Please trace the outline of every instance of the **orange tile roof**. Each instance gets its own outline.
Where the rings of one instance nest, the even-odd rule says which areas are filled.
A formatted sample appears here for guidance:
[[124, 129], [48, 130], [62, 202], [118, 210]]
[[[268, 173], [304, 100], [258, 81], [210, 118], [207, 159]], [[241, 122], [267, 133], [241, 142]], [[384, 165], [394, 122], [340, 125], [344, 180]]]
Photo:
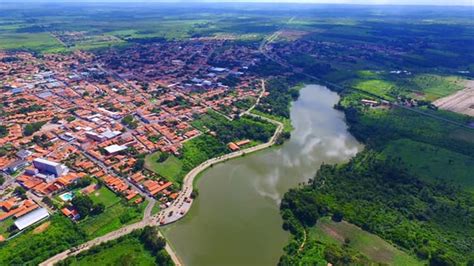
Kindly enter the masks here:
[[226, 146], [229, 146], [227, 147], [233, 151], [236, 151], [240, 149], [239, 146], [232, 142], [231, 142]]
[[168, 182], [164, 184], [165, 185], [160, 186], [152, 191], [151, 190], [150, 194], [155, 195], [161, 191], [167, 188], [172, 185], [172, 182]]

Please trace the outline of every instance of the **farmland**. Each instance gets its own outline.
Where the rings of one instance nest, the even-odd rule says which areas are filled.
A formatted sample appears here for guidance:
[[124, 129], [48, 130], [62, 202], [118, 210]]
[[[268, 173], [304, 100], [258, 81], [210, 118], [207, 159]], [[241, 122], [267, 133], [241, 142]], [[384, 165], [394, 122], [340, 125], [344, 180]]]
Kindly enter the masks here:
[[474, 81], [465, 82], [465, 89], [461, 90], [443, 98], [441, 98], [434, 102], [434, 105], [441, 109], [467, 115], [474, 117]]
[[[156, 5], [150, 4], [143, 8], [143, 6], [122, 4], [113, 8], [109, 7], [105, 11], [95, 6], [58, 5], [53, 8], [46, 9], [40, 4], [35, 4], [30, 7], [35, 12], [36, 20], [32, 20], [17, 10], [9, 10], [8, 19], [0, 22], [0, 49], [15, 50], [27, 50], [42, 53], [71, 52], [77, 50], [97, 50], [126, 46], [132, 43], [143, 43], [156, 41], [181, 40], [192, 38], [211, 38], [237, 40], [250, 40], [257, 41], [262, 39], [264, 35], [276, 29], [278, 24], [282, 22], [281, 18], [269, 17], [263, 17], [251, 14], [237, 18], [232, 14], [215, 14], [201, 11], [202, 7], [197, 6], [176, 8], [176, 6], [164, 4]], [[140, 15], [130, 16], [132, 12]]]

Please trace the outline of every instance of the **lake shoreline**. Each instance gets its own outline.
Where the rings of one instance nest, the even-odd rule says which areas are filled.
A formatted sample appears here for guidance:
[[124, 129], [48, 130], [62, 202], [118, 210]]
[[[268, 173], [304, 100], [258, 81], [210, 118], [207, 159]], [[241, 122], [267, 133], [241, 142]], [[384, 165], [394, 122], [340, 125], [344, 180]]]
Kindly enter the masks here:
[[[342, 112], [334, 109], [334, 105], [340, 99], [337, 94], [323, 86], [306, 84], [302, 90], [302, 96], [291, 104], [291, 122], [294, 126], [290, 139], [285, 141], [282, 145], [272, 145], [254, 152], [232, 158], [242, 158], [238, 160], [226, 160], [215, 164], [211, 167], [204, 169], [195, 176], [194, 185], [199, 188], [199, 194], [185, 218], [176, 223], [163, 227], [163, 233], [186, 264], [199, 265], [221, 263], [232, 259], [240, 264], [257, 263], [261, 265], [274, 265], [282, 254], [282, 248], [288, 241], [289, 235], [282, 230], [278, 204], [280, 198], [288, 189], [309, 178], [316, 172], [322, 162], [337, 162], [347, 159], [358, 151], [359, 144], [348, 134]], [[259, 237], [253, 241], [252, 248], [244, 247], [245, 252], [249, 255], [245, 258], [236, 258], [233, 251], [238, 243], [243, 244], [250, 237]], [[328, 139], [328, 143], [324, 145], [321, 135]], [[208, 234], [204, 233], [205, 228], [213, 228]], [[331, 152], [330, 147], [334, 143], [336, 150]], [[301, 152], [311, 155], [308, 160]], [[298, 168], [299, 159], [304, 165]], [[264, 239], [274, 239], [271, 244]], [[282, 178], [285, 176], [293, 176], [296, 178]], [[326, 128], [323, 123], [329, 123]], [[309, 125], [310, 132], [306, 132]], [[296, 164], [291, 163], [294, 158]], [[327, 154], [323, 153], [327, 149]], [[239, 229], [240, 233], [235, 232]]]

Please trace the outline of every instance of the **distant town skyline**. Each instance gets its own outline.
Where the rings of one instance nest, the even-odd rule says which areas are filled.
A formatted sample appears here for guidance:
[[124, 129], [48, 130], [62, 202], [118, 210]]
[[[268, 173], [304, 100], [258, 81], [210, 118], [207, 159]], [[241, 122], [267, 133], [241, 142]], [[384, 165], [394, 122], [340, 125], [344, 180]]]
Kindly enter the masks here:
[[[118, 2], [122, 3], [127, 2], [134, 3], [147, 3], [162, 2], [179, 3], [213, 2], [230, 3], [234, 2], [237, 3], [241, 2], [258, 3], [299, 3], [330, 4], [350, 4], [373, 5], [434, 5], [457, 6], [461, 5], [474, 7], [474, 0], [20, 0], [17, 2], [72, 2], [76, 3], [85, 2], [98, 2], [109, 3]], [[0, 0], [0, 2], [14, 2], [10, 0]]]

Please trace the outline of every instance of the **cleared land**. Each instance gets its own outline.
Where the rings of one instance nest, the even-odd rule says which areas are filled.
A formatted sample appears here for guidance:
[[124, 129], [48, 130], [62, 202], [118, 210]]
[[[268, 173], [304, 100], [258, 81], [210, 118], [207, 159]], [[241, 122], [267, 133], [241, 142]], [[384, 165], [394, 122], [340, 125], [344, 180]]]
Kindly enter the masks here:
[[345, 221], [339, 222], [335, 222], [327, 217], [318, 221], [317, 225], [310, 230], [310, 237], [326, 243], [331, 243], [341, 245], [347, 242], [349, 246], [365, 255], [370, 259], [381, 263], [385, 263], [391, 265], [422, 265], [423, 263], [415, 259], [404, 252], [396, 248], [386, 241], [375, 235], [365, 231], [358, 227]]
[[474, 117], [474, 81], [466, 81], [465, 85], [465, 89], [464, 89], [446, 97], [437, 100], [433, 104], [441, 109], [459, 113], [467, 115]]
[[51, 224], [51, 222], [49, 221], [46, 222], [37, 227], [33, 230], [33, 234], [38, 234], [44, 232]]

